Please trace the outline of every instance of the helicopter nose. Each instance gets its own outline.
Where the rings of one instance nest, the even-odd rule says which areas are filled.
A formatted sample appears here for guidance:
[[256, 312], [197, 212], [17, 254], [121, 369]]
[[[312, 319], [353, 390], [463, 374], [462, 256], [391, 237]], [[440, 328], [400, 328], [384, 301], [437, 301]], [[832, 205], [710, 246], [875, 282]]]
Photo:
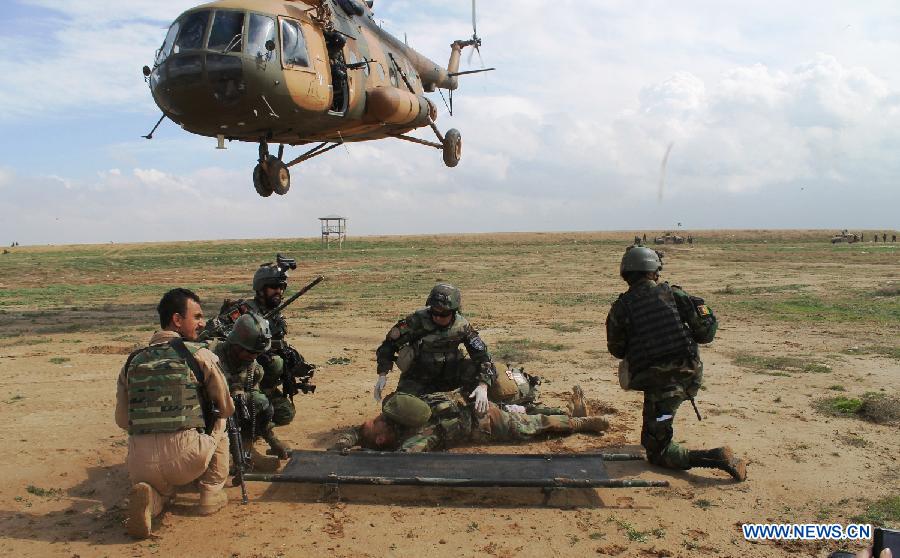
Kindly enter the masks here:
[[238, 104], [246, 92], [246, 85], [243, 79], [242, 61], [240, 57], [211, 53], [188, 53], [171, 56], [151, 73], [151, 90], [160, 108], [179, 123], [190, 126], [194, 120], [209, 122], [211, 118], [220, 119]]

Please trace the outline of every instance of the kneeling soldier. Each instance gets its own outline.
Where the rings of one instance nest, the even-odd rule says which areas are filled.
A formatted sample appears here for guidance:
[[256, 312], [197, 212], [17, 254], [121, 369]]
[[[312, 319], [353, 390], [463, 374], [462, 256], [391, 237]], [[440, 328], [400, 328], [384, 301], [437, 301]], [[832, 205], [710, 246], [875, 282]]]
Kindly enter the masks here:
[[130, 355], [118, 377], [115, 417], [118, 426], [129, 431], [126, 465], [133, 484], [129, 498], [127, 529], [132, 536], [143, 538], [150, 537], [152, 518], [160, 514], [175, 493], [175, 487], [195, 482], [200, 490], [199, 514], [208, 515], [220, 510], [228, 501], [223, 487], [228, 474], [229, 444], [225, 429], [226, 418], [233, 414], [234, 408], [225, 379], [218, 365], [218, 358], [201, 343], [194, 343], [204, 323], [199, 296], [186, 289], [173, 289], [163, 296], [157, 308], [162, 330], [153, 335], [148, 346]]
[[231, 393], [236, 405], [244, 447], [250, 449], [260, 435], [269, 445], [272, 453], [282, 459], [288, 459], [290, 450], [273, 432], [274, 409], [269, 400], [259, 387], [264, 375], [263, 367], [257, 362], [257, 357], [269, 350], [271, 343], [269, 324], [256, 313], [250, 312], [239, 317], [225, 340], [215, 345], [213, 351], [219, 358], [222, 369], [226, 376]]
[[[416, 395], [460, 389], [470, 391], [479, 413], [487, 412], [488, 390], [496, 377], [497, 373], [485, 343], [461, 312], [461, 291], [450, 284], [440, 283], [432, 289], [426, 301], [426, 306], [401, 320], [391, 329], [376, 352], [378, 378], [373, 391], [375, 401], [381, 401], [387, 375], [395, 362], [401, 371], [397, 391]], [[465, 346], [470, 358], [464, 357], [459, 346]]]

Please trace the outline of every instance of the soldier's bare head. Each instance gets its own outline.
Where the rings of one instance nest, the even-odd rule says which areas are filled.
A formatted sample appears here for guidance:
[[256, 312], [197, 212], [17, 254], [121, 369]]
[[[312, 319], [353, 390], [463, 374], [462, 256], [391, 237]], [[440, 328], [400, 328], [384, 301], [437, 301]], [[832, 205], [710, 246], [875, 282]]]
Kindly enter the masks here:
[[383, 414], [379, 415], [364, 422], [360, 428], [360, 446], [367, 449], [388, 449], [396, 444], [396, 435], [392, 426], [388, 421]]
[[199, 297], [192, 291], [182, 288], [177, 288], [169, 291], [163, 296], [157, 307], [162, 329], [179, 333], [185, 340], [195, 341], [205, 325]]

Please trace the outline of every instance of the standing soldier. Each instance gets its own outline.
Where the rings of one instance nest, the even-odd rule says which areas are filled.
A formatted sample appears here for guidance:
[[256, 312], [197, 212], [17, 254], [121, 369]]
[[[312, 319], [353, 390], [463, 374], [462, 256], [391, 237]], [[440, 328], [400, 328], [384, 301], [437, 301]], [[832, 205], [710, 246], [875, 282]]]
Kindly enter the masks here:
[[663, 266], [657, 251], [637, 246], [625, 252], [620, 265], [620, 274], [630, 287], [613, 304], [606, 321], [608, 351], [614, 356], [623, 360], [620, 364], [620, 382], [623, 388], [644, 391], [643, 420], [641, 442], [651, 463], [673, 469], [689, 469], [693, 467], [716, 468], [727, 472], [735, 479], [741, 481], [746, 478], [745, 464], [727, 446], [709, 450], [686, 450], [673, 441], [673, 422], [678, 408], [684, 400], [693, 400], [702, 384], [702, 366], [697, 345], [712, 342], [717, 329], [717, 321], [702, 299], [690, 296], [679, 287], [657, 282]]
[[[473, 390], [469, 396], [475, 400], [476, 411], [486, 413], [488, 406], [488, 388], [496, 378], [497, 373], [485, 343], [461, 312], [461, 291], [451, 284], [439, 283], [432, 289], [426, 301], [426, 306], [396, 323], [376, 351], [378, 377], [373, 393], [375, 401], [381, 401], [387, 377], [395, 361], [401, 372], [397, 387], [398, 391], [416, 395], [458, 389]], [[470, 358], [464, 357], [459, 346], [464, 345]]]
[[395, 392], [384, 399], [381, 414], [368, 420], [358, 427], [341, 435], [330, 449], [340, 451], [358, 446], [367, 449], [408, 452], [424, 452], [447, 449], [468, 442], [523, 442], [543, 434], [567, 435], [577, 432], [601, 433], [609, 428], [606, 418], [595, 416], [575, 418], [565, 415], [531, 415], [504, 411], [494, 403], [489, 403], [487, 413], [478, 413], [460, 390], [415, 396], [405, 393]]
[[132, 536], [144, 538], [150, 537], [152, 518], [160, 514], [175, 493], [175, 487], [196, 481], [200, 494], [199, 514], [213, 514], [228, 502], [223, 487], [228, 474], [229, 444], [226, 432], [226, 419], [234, 413], [234, 406], [216, 356], [201, 343], [194, 343], [204, 324], [199, 296], [186, 289], [173, 289], [163, 296], [157, 308], [162, 329], [151, 337], [149, 346], [130, 355], [118, 376], [115, 419], [118, 426], [129, 431], [126, 465], [133, 484], [129, 498], [127, 529]]
[[221, 367], [226, 377], [237, 410], [244, 447], [251, 448], [258, 437], [262, 437], [269, 445], [273, 454], [282, 459], [289, 459], [289, 449], [274, 434], [272, 421], [274, 413], [273, 407], [260, 389], [260, 385], [264, 374], [263, 367], [255, 360], [262, 354], [269, 350], [271, 345], [271, 336], [268, 323], [255, 313], [251, 312], [239, 317], [224, 342], [219, 342], [213, 347], [213, 351], [219, 359]]

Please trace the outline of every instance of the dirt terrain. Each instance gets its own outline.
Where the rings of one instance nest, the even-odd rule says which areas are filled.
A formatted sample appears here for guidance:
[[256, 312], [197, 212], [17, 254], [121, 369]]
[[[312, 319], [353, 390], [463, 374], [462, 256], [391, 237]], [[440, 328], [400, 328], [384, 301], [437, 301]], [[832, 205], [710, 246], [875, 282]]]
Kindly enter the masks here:
[[694, 449], [729, 444], [749, 462], [747, 482], [738, 484], [717, 470], [668, 471], [641, 462], [609, 464], [612, 476], [668, 480], [670, 488], [572, 490], [543, 494], [539, 489], [439, 489], [344, 486], [339, 501], [324, 501], [322, 487], [248, 483], [251, 504], [239, 505], [239, 488], [228, 488], [231, 505], [212, 518], [191, 515], [197, 495], [185, 492], [159, 522], [156, 538], [137, 542], [126, 537], [121, 521], [128, 480], [124, 465], [127, 435], [113, 424], [115, 378], [127, 352], [148, 340], [156, 325], [155, 303], [167, 288], [186, 285], [200, 293], [207, 314], [214, 312], [224, 296], [248, 296], [252, 271], [279, 251], [300, 260], [288, 294], [319, 273], [328, 279], [287, 310], [290, 339], [308, 360], [320, 364], [315, 395], [298, 395], [298, 419], [279, 433], [296, 448], [325, 449], [338, 431], [379, 412], [370, 392], [375, 379], [374, 349], [397, 319], [420, 306], [434, 281], [448, 280], [462, 287], [464, 311], [481, 331], [498, 364], [519, 363], [544, 377], [543, 401], [559, 405], [573, 384], [580, 384], [595, 407], [611, 411], [612, 431], [603, 436], [578, 435], [517, 446], [461, 448], [465, 452], [529, 452], [639, 451], [641, 394], [618, 388], [615, 360], [606, 352], [604, 322], [610, 304], [624, 287], [617, 264], [633, 232], [352, 238], [341, 250], [322, 250], [316, 241], [305, 239], [195, 243], [14, 248], [0, 256], [0, 477], [0, 554], [12, 556], [477, 556], [710, 556], [733, 557], [823, 556], [840, 547], [859, 548], [860, 543], [817, 542], [745, 543], [739, 526], [746, 522], [878, 523], [900, 527], [897, 399], [900, 389], [900, 246], [889, 244], [830, 245], [830, 231], [694, 231], [695, 245], [666, 246], [663, 277], [706, 299], [721, 321], [717, 340], [702, 349], [706, 383], [697, 400], [705, 419], [698, 423], [689, 406], [681, 408], [675, 424], [676, 439]]

